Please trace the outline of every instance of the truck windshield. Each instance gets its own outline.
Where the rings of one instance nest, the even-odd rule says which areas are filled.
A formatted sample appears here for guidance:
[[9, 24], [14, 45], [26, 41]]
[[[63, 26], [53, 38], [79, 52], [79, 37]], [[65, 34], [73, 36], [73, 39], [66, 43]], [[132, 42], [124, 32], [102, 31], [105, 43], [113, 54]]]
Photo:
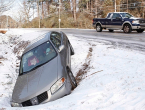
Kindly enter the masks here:
[[49, 61], [55, 57], [56, 57], [57, 54], [55, 50], [49, 41], [46, 42], [34, 48], [23, 55], [21, 60], [20, 71], [20, 75], [25, 74], [28, 72], [29, 72], [39, 67]]
[[128, 18], [133, 17], [131, 14], [127, 13], [119, 13], [123, 16], [122, 17], [126, 18], [124, 17]]

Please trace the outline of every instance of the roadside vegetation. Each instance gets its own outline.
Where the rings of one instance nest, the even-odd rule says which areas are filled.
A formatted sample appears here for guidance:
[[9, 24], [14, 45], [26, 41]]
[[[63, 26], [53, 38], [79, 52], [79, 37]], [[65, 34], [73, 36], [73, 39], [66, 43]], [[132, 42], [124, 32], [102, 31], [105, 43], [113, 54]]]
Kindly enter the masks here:
[[80, 28], [89, 29], [93, 28], [92, 25], [92, 19], [95, 18], [102, 18], [106, 17], [107, 13], [116, 11], [117, 12], [128, 12], [136, 17], [145, 18], [145, 0], [116, 0], [116, 6], [114, 0], [22, 0], [21, 5], [16, 15], [14, 13], [13, 19], [16, 21], [11, 20], [10, 17], [5, 18], [1, 16], [6, 10], [2, 11], [0, 14], [0, 27], [3, 28], [8, 28], [6, 27], [13, 28], [59, 28], [59, 18], [60, 20], [60, 28]]
[[[60, 15], [61, 17], [60, 27], [63, 28], [83, 28], [88, 29], [89, 27], [89, 29], [93, 28], [92, 26], [92, 22], [93, 16], [91, 16], [86, 13], [87, 14], [83, 13], [77, 13], [77, 21], [74, 21], [72, 15], [69, 13], [64, 13]], [[53, 16], [46, 18], [40, 20], [40, 27], [43, 28], [57, 28], [59, 27], [58, 16], [59, 15], [54, 15], [56, 16]], [[39, 28], [39, 19], [38, 17], [34, 19], [28, 23], [24, 23], [22, 27], [25, 28]]]

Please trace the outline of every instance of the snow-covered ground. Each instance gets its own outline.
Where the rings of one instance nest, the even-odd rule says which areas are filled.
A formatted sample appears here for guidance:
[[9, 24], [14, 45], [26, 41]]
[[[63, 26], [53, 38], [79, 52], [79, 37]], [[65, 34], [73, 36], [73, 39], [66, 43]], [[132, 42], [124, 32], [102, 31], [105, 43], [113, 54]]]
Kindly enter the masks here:
[[86, 39], [79, 38], [72, 35], [68, 35], [71, 43], [75, 50], [75, 54], [72, 58], [72, 70], [74, 74], [80, 81], [77, 88], [73, 90], [71, 94], [57, 100], [45, 104], [29, 107], [18, 108], [10, 107], [10, 103], [12, 91], [16, 80], [17, 74], [15, 71], [17, 63], [17, 55], [13, 53], [14, 47], [18, 44], [14, 42], [18, 42], [32, 40], [46, 32], [41, 31], [18, 29], [20, 30], [10, 30], [4, 35], [0, 33], [0, 110], [11, 109], [17, 110], [21, 109], [34, 110], [63, 110], [107, 110], [145, 110], [145, 54], [137, 51], [120, 48], [115, 47], [111, 45], [105, 45], [104, 43], [100, 43], [92, 40], [87, 41]]

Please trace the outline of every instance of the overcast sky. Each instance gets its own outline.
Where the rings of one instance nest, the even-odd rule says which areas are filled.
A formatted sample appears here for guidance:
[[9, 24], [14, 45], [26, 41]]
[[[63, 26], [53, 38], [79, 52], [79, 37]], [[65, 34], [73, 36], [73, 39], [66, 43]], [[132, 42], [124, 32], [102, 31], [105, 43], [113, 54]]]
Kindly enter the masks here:
[[[11, 3], [11, 5], [10, 10], [7, 11], [3, 13], [3, 15], [7, 15], [12, 17], [14, 20], [14, 18], [17, 14], [20, 9], [20, 8], [22, 5], [22, 1], [25, 1], [23, 0], [14, 0], [15, 1]], [[13, 1], [13, 0], [9, 0], [11, 1]], [[8, 0], [6, 0], [8, 1], [10, 1]], [[6, 2], [5, 1], [5, 3], [6, 3]]]

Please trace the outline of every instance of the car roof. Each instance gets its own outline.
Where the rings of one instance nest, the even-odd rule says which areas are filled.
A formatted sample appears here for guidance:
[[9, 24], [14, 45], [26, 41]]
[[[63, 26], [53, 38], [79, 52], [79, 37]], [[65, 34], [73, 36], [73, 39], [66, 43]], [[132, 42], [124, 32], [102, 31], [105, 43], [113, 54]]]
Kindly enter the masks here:
[[34, 48], [49, 40], [50, 40], [50, 34], [53, 32], [51, 31], [49, 32], [48, 32], [38, 37], [32, 41], [30, 43], [25, 49], [23, 53], [24, 54]]

